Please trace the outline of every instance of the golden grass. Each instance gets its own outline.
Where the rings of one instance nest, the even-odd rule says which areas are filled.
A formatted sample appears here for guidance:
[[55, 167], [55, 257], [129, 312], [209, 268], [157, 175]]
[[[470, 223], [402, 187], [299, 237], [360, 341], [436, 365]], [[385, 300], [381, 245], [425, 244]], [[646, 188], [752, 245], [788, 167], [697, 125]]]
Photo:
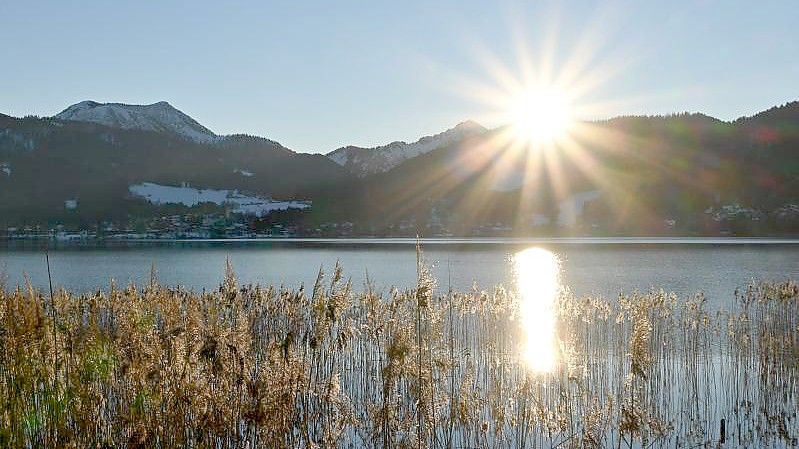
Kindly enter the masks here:
[[219, 290], [198, 294], [152, 284], [81, 296], [60, 291], [52, 299], [30, 288], [0, 289], [0, 447], [372, 447], [376, 448], [669, 447], [714, 447], [721, 439], [720, 422], [726, 420], [725, 439], [730, 447], [791, 447], [797, 444], [797, 374], [799, 370], [799, 290], [795, 283], [757, 284], [737, 293], [734, 312], [709, 312], [701, 295], [684, 301], [662, 291], [620, 297], [618, 301], [574, 297], [562, 291], [557, 308], [558, 365], [552, 373], [536, 374], [527, 369], [519, 356], [522, 340], [516, 295], [504, 288], [437, 295], [429, 275], [422, 269], [417, 289], [376, 294], [370, 287], [355, 292], [337, 267], [327, 282], [321, 274], [312, 290], [237, 285], [231, 268]]

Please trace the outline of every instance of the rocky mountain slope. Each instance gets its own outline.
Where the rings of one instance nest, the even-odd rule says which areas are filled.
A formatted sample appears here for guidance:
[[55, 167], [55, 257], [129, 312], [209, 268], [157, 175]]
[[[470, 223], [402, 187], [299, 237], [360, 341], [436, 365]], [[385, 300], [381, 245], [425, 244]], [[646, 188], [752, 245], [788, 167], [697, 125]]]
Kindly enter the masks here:
[[460, 142], [467, 138], [485, 133], [486, 129], [481, 125], [473, 121], [465, 121], [439, 134], [423, 137], [412, 143], [397, 141], [383, 146], [368, 148], [353, 146], [342, 147], [327, 154], [329, 158], [358, 176], [362, 177], [367, 175], [385, 172], [408, 160], [431, 151]]

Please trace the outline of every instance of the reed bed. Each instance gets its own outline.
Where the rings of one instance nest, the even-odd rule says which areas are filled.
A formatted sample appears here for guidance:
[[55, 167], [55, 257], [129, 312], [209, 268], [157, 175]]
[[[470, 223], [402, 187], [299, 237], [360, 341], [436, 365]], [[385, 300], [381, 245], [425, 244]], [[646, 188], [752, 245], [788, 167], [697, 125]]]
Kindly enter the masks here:
[[229, 265], [224, 283], [215, 291], [197, 293], [160, 286], [155, 278], [144, 287], [111, 288], [109, 292], [78, 296], [62, 290], [49, 295], [30, 288], [0, 288], [0, 447], [415, 448], [597, 448], [796, 447], [799, 434], [797, 395], [799, 367], [799, 289], [795, 283], [753, 284], [735, 295], [732, 311], [709, 310], [701, 294], [684, 300], [660, 290], [605, 300], [559, 292], [556, 313], [557, 365], [548, 373], [533, 372], [518, 354], [526, 339], [517, 296], [512, 289], [440, 293], [422, 264], [417, 287], [378, 293], [368, 285], [356, 291], [337, 265], [328, 279], [322, 272], [311, 290], [238, 284]]

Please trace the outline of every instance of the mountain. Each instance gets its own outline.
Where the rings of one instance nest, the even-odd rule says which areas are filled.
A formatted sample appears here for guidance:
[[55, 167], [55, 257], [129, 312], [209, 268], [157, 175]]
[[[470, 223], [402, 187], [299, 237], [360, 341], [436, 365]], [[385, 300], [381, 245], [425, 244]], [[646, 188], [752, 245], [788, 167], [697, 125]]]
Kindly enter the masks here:
[[[799, 128], [799, 119], [794, 119], [795, 102], [743, 120], [727, 122], [701, 114], [617, 118], [578, 125], [573, 144], [561, 148], [523, 151], [501, 136], [513, 133], [507, 129], [494, 129], [459, 144], [448, 145], [406, 161], [386, 172], [365, 177], [361, 219], [388, 229], [403, 221], [419, 223], [446, 223], [444, 228], [456, 235], [468, 235], [479, 229], [499, 229], [519, 235], [569, 232], [618, 235], [689, 234], [715, 234], [721, 232], [761, 235], [771, 232], [799, 235]], [[572, 230], [552, 226], [563, 222], [577, 224]]]
[[[141, 107], [112, 104], [105, 108], [84, 102], [69, 108], [59, 116], [73, 119], [0, 116], [0, 227], [13, 224], [59, 222], [95, 223], [100, 220], [126, 220], [130, 217], [158, 214], [158, 207], [132, 195], [131, 186], [152, 183], [167, 186], [190, 186], [200, 189], [237, 190], [260, 197], [278, 200], [315, 200], [314, 207], [323, 208], [329, 202], [337, 201], [336, 195], [348, 192], [349, 173], [323, 155], [298, 154], [271, 140], [255, 136], [237, 135], [198, 139], [197, 133], [213, 136], [207, 129], [165, 103]], [[97, 122], [113, 119], [106, 124]]]
[[734, 121], [736, 124], [745, 125], [751, 125], [771, 127], [792, 126], [796, 126], [799, 121], [799, 101], [793, 101], [780, 106], [776, 106], [748, 117], [742, 117]]
[[118, 103], [100, 103], [92, 101], [84, 101], [73, 105], [53, 117], [59, 120], [89, 122], [122, 129], [172, 133], [194, 142], [207, 143], [215, 141], [219, 139], [213, 132], [201, 125], [193, 119], [164, 101], [148, 105], [133, 105]]
[[423, 137], [412, 143], [397, 141], [383, 146], [368, 148], [353, 146], [342, 147], [327, 154], [329, 158], [358, 176], [362, 177], [372, 174], [385, 172], [397, 166], [405, 161], [445, 146], [460, 142], [467, 138], [480, 135], [487, 131], [483, 126], [473, 121], [465, 121], [439, 134]]
[[50, 118], [0, 116], [0, 230], [7, 226], [70, 224], [88, 227], [107, 220], [122, 223], [190, 212], [201, 214], [258, 210], [269, 220], [284, 220], [281, 210], [290, 209], [294, 225], [336, 236], [341, 224], [355, 235], [508, 234], [524, 236], [562, 234], [623, 235], [716, 235], [720, 233], [799, 236], [799, 103], [793, 102], [730, 122], [699, 114], [621, 117], [577, 124], [569, 145], [552, 149], [524, 149], [512, 141], [513, 130], [502, 128], [488, 130], [473, 122], [465, 122], [449, 130], [413, 143], [398, 142], [377, 148], [344, 147], [327, 155], [297, 153], [270, 139], [246, 135], [217, 136], [165, 102], [144, 106], [82, 102]]

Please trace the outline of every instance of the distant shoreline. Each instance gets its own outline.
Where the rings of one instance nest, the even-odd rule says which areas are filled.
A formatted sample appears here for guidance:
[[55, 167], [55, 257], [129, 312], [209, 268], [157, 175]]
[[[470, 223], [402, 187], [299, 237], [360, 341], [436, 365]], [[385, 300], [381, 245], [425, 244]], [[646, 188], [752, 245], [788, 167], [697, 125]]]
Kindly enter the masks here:
[[799, 245], [799, 238], [769, 237], [640, 237], [543, 237], [537, 238], [517, 237], [434, 237], [430, 238], [392, 237], [315, 238], [282, 237], [262, 238], [177, 239], [120, 238], [59, 240], [44, 238], [0, 239], [0, 248], [64, 247], [100, 247], [143, 246], [196, 245], [200, 246], [232, 244], [236, 245], [247, 244], [326, 245], [341, 245], [412, 246], [418, 243], [424, 246], [455, 245], [591, 245]]

